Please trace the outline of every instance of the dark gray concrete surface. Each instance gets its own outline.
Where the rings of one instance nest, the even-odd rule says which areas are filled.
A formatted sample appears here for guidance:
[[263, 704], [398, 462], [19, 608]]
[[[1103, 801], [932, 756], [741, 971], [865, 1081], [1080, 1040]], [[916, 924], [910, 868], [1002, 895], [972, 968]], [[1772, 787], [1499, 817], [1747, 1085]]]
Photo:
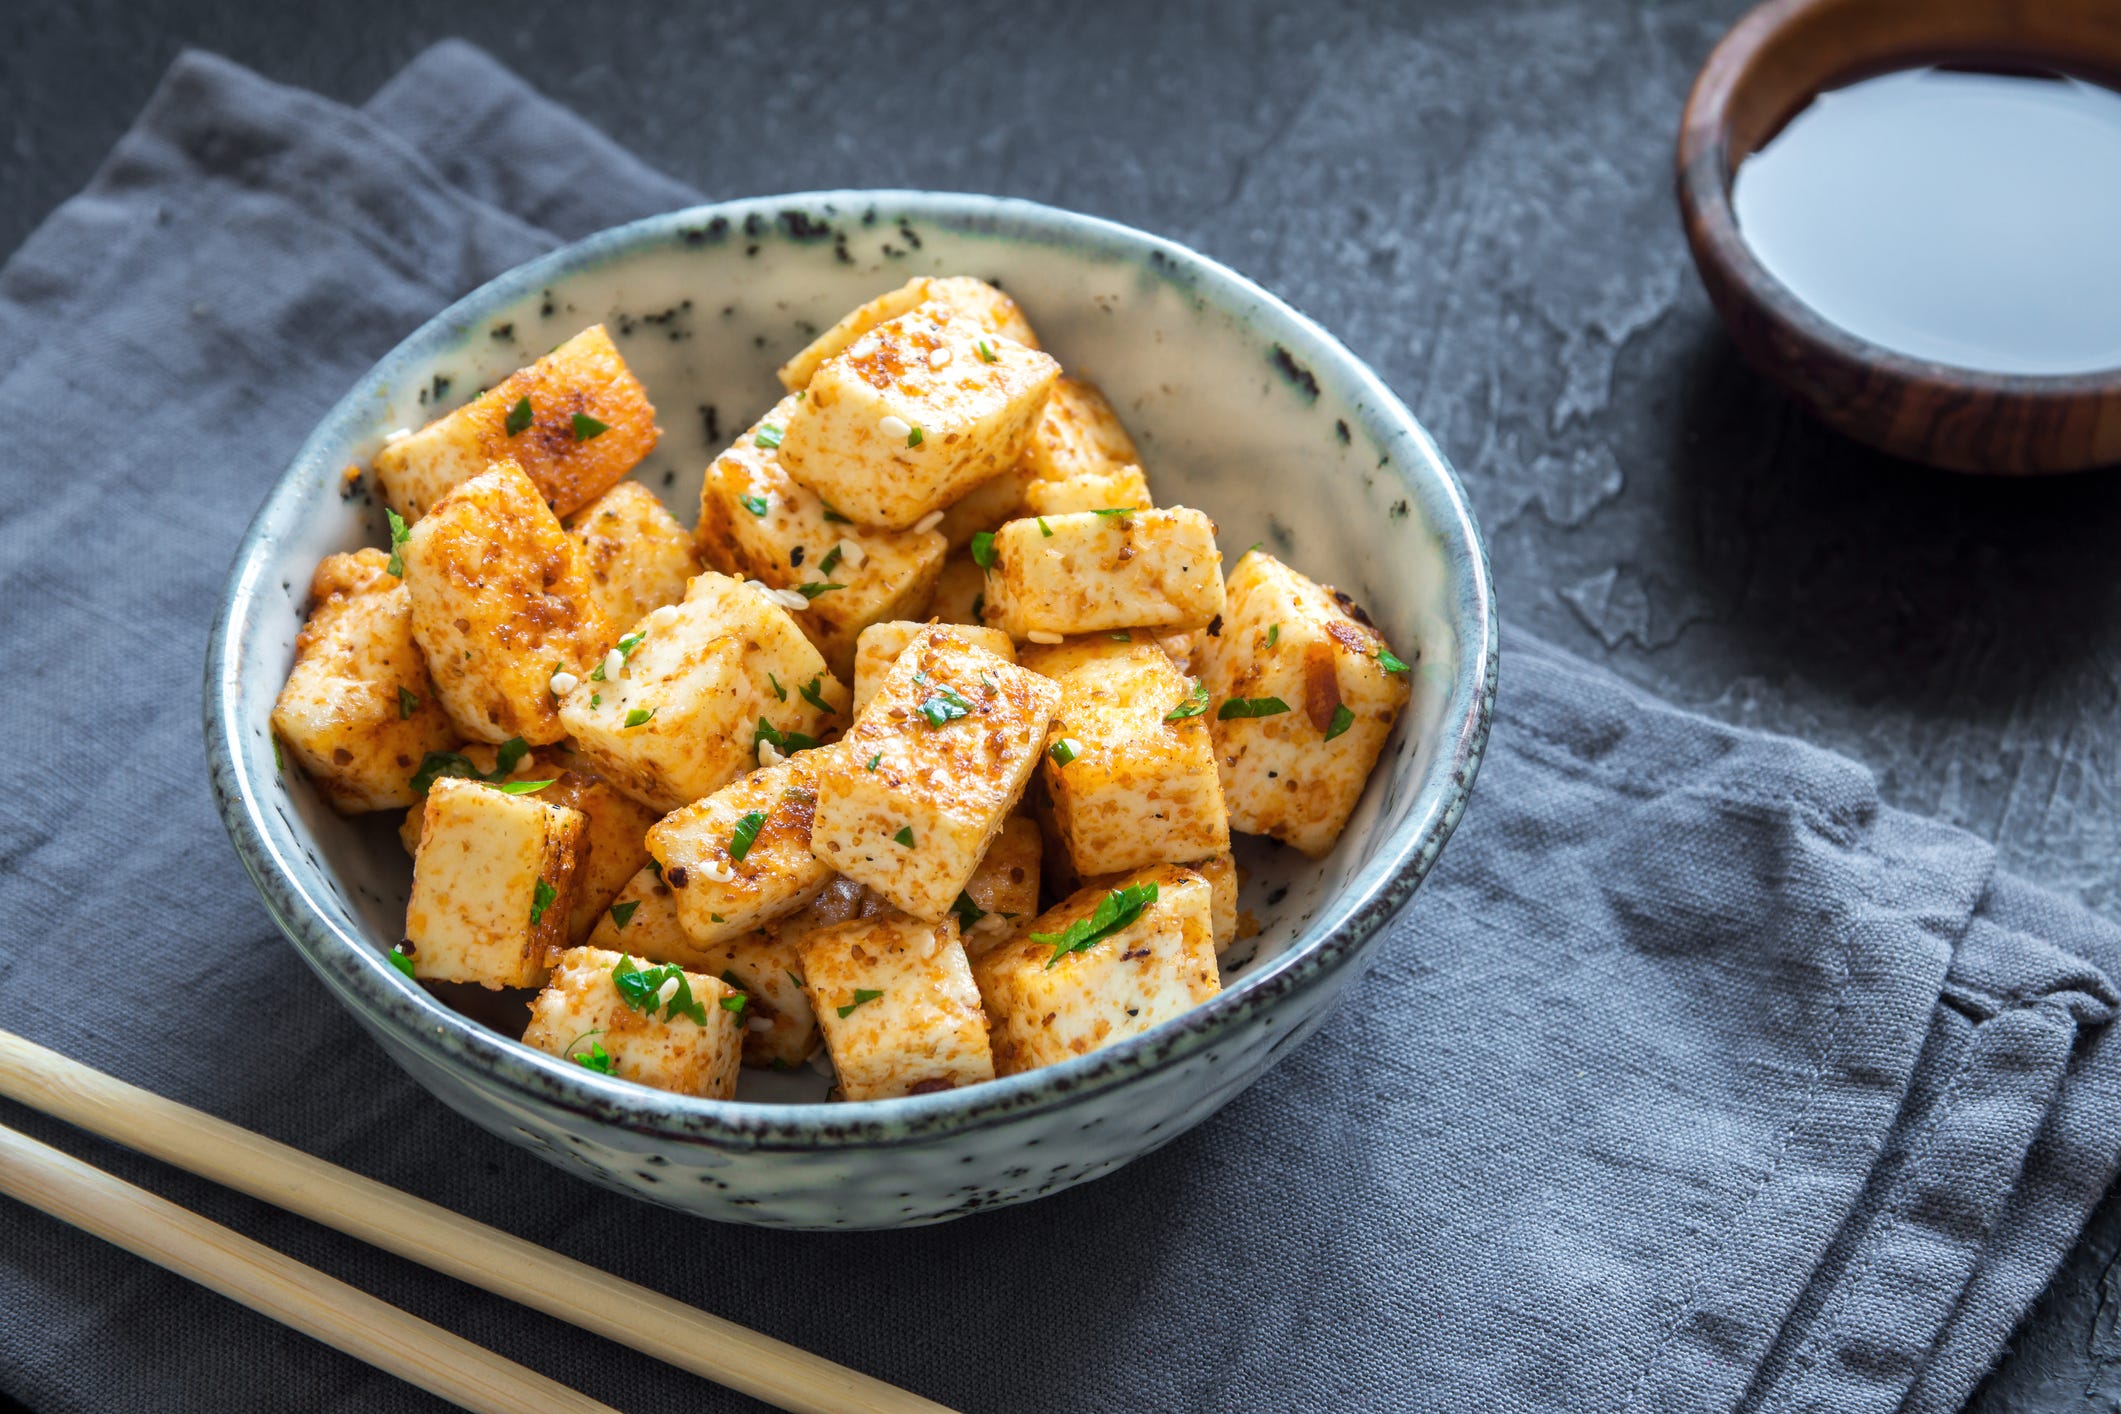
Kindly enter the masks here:
[[[1176, 237], [1232, 264], [1304, 307], [1374, 364], [1431, 427], [1465, 479], [1488, 535], [1507, 624], [1548, 635], [1674, 700], [1736, 722], [1789, 731], [1869, 761], [1894, 802], [1954, 820], [1994, 840], [2007, 864], [2120, 919], [2121, 480], [2110, 475], [2017, 485], [1952, 478], [1871, 455], [1822, 431], [1736, 363], [1688, 264], [1670, 193], [1669, 160], [1678, 111], [1695, 68], [1741, 7], [1730, 0], [1446, 0], [1422, 5], [1009, 5], [982, 11], [892, 0], [842, 12], [818, 6], [510, 3], [311, 5], [198, 0], [17, 0], [0, 10], [0, 250], [12, 250], [46, 212], [85, 182], [181, 45], [209, 47], [280, 80], [358, 102], [424, 45], [453, 33], [472, 39], [664, 169], [719, 196], [868, 184], [1005, 192], [1082, 209]], [[1974, 1405], [1985, 1412], [2121, 1408], [2121, 1205], [2110, 1200]]]

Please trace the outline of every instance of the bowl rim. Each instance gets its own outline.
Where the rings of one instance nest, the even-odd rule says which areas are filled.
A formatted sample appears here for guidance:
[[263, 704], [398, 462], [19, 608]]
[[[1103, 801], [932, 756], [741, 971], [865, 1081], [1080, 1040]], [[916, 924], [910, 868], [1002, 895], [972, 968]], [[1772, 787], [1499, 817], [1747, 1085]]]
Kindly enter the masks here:
[[[1223, 264], [1176, 242], [1112, 221], [1017, 198], [897, 189], [804, 192], [719, 201], [650, 216], [596, 233], [499, 274], [435, 314], [363, 373], [313, 430], [262, 502], [238, 546], [209, 637], [203, 701], [207, 757], [216, 802], [234, 847], [275, 922], [307, 963], [371, 1031], [449, 1072], [463, 1071], [525, 1105], [668, 1141], [732, 1150], [856, 1150], [915, 1143], [997, 1125], [1105, 1092], [1207, 1049], [1236, 1025], [1275, 1013], [1285, 999], [1328, 981], [1412, 896], [1460, 819], [1486, 746], [1497, 674], [1498, 632], [1485, 546], [1462, 484], [1426, 431], [1372, 369], [1309, 317]], [[1465, 648], [1444, 700], [1437, 747], [1390, 845], [1304, 929], [1312, 935], [1225, 992], [1138, 1037], [1057, 1064], [956, 1091], [873, 1101], [790, 1104], [681, 1096], [597, 1075], [470, 1020], [401, 975], [365, 937], [335, 927], [296, 863], [304, 851], [284, 810], [275, 829], [250, 759], [237, 713], [244, 673], [243, 640], [270, 580], [260, 567], [302, 483], [368, 427], [368, 391], [394, 371], [455, 348], [486, 312], [578, 273], [666, 242], [694, 239], [715, 222], [775, 221], [786, 211], [844, 217], [871, 207], [964, 233], [1088, 247], [1153, 267], [1233, 312], [1268, 316], [1286, 354], [1349, 381], [1349, 402], [1393, 444], [1392, 472], [1437, 534], [1449, 567], [1442, 590]]]

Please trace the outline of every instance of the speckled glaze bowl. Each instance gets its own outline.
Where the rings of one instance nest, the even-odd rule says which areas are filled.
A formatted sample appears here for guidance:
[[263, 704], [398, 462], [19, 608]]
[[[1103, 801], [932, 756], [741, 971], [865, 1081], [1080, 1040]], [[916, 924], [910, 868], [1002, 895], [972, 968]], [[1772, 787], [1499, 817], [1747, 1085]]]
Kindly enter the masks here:
[[[1330, 1015], [1383, 927], [1414, 893], [1463, 812], [1488, 732], [1496, 672], [1496, 624], [1484, 549], [1460, 484], [1420, 425], [1374, 374], [1323, 329], [1239, 275], [1178, 245], [1119, 225], [1026, 202], [967, 195], [880, 191], [815, 193], [723, 203], [651, 218], [602, 233], [503, 275], [441, 313], [382, 360], [325, 418], [261, 508], [240, 547], [210, 641], [204, 716], [213, 787], [233, 842], [276, 922], [331, 991], [417, 1081], [474, 1122], [600, 1184], [711, 1218], [799, 1228], [878, 1228], [929, 1222], [1045, 1194], [1113, 1170], [1209, 1117]], [[824, 1104], [820, 1079], [748, 1071], [738, 1101], [695, 1100], [601, 1076], [531, 1048], [452, 1007], [384, 961], [401, 932], [410, 865], [395, 836], [396, 814], [343, 820], [298, 775], [278, 773], [267, 715], [289, 665], [311, 570], [324, 554], [388, 542], [379, 503], [348, 491], [343, 469], [368, 462], [390, 429], [418, 425], [592, 322], [604, 321], [654, 399], [665, 436], [637, 475], [690, 524], [707, 460], [777, 397], [776, 365], [845, 310], [919, 273], [984, 275], [1013, 293], [1063, 365], [1102, 384], [1135, 434], [1161, 503], [1199, 506], [1217, 519], [1227, 558], [1256, 541], [1361, 601], [1414, 669], [1412, 701], [1339, 848], [1323, 863], [1257, 840], [1240, 843], [1247, 908], [1262, 930], [1227, 966], [1220, 996], [1147, 1034], [1066, 1063], [961, 1091], [875, 1102]]]

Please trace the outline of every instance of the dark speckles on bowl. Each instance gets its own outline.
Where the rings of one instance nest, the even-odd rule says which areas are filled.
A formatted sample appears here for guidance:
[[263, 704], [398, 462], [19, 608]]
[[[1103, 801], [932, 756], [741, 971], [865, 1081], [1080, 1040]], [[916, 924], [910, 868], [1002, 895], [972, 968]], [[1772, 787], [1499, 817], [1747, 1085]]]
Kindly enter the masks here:
[[[502, 277], [439, 314], [382, 361], [325, 417], [259, 511], [239, 551], [209, 647], [204, 714], [213, 787], [236, 849], [297, 954], [411, 1076], [472, 1120], [606, 1186], [708, 1217], [786, 1227], [881, 1227], [933, 1221], [1025, 1199], [1109, 1171], [1208, 1117], [1329, 1014], [1380, 929], [1415, 891], [1462, 812], [1485, 741], [1495, 679], [1495, 621], [1483, 549], [1459, 485], [1425, 433], [1378, 378], [1321, 329], [1234, 273], [1178, 246], [1117, 225], [1024, 202], [973, 196], [854, 191], [778, 197], [681, 211], [601, 233]], [[1135, 431], [1160, 502], [1200, 506], [1217, 520], [1227, 555], [1259, 539], [1362, 604], [1415, 669], [1413, 700], [1338, 851], [1319, 863], [1253, 840], [1239, 846], [1259, 948], [1228, 971], [1221, 996], [1148, 1034], [1048, 1069], [940, 1094], [852, 1104], [766, 1103], [749, 1096], [776, 1077], [748, 1076], [737, 1102], [689, 1099], [591, 1074], [457, 1013], [384, 960], [401, 930], [408, 866], [389, 819], [341, 820], [297, 776], [276, 773], [266, 721], [300, 625], [279, 585], [305, 582], [323, 554], [378, 542], [367, 498], [341, 499], [340, 469], [369, 460], [389, 429], [419, 425], [575, 329], [597, 321], [634, 328], [623, 349], [661, 411], [664, 440], [641, 477], [689, 522], [697, 504], [700, 467], [775, 397], [774, 366], [847, 309], [917, 273], [991, 275], [1022, 303], [1048, 349], [1104, 386]]]

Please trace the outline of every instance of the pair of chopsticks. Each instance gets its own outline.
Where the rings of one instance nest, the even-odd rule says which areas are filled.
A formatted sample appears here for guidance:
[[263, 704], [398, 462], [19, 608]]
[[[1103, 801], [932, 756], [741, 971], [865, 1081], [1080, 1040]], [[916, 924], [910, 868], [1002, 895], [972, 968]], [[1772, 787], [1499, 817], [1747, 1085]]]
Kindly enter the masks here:
[[[786, 1410], [815, 1414], [949, 1414], [945, 1407], [927, 1400], [132, 1085], [0, 1029], [0, 1095]], [[482, 1411], [607, 1411], [609, 1407], [49, 1146], [0, 1126], [0, 1191], [195, 1281], [462, 1407]]]

